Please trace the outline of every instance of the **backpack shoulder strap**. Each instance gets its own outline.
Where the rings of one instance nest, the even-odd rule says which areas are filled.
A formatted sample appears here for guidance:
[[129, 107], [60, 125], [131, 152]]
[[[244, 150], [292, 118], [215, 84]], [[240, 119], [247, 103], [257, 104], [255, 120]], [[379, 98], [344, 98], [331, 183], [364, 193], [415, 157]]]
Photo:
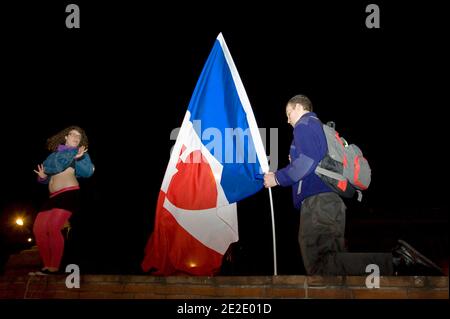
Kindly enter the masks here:
[[318, 165], [315, 171], [320, 174], [324, 175], [339, 181], [342, 180], [346, 180], [346, 176], [345, 178], [342, 174], [337, 173], [327, 169], [323, 168]]

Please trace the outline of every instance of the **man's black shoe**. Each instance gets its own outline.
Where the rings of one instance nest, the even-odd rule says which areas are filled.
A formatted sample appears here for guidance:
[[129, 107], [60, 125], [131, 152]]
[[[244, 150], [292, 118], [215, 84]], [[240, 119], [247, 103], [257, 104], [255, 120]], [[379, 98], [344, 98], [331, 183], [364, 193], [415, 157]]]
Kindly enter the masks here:
[[392, 252], [394, 259], [394, 269], [395, 275], [431, 275], [429, 276], [438, 275], [445, 275], [442, 269], [429, 259], [420, 253], [414, 248], [409, 244], [402, 240], [398, 240], [398, 245], [394, 248]]

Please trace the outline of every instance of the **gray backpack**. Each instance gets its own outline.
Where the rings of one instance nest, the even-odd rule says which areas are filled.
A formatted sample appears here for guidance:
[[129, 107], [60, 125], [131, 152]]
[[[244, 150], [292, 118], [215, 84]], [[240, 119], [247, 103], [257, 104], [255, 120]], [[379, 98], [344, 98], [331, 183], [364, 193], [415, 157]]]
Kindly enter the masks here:
[[354, 144], [349, 145], [345, 139], [341, 137], [335, 129], [335, 122], [330, 122], [323, 124], [323, 128], [327, 141], [328, 151], [326, 155], [319, 163], [315, 172], [327, 185], [340, 195], [347, 198], [353, 197], [356, 191], [358, 194], [358, 200], [361, 201], [362, 197], [361, 191], [369, 187], [371, 180], [371, 170], [367, 160], [358, 146]]

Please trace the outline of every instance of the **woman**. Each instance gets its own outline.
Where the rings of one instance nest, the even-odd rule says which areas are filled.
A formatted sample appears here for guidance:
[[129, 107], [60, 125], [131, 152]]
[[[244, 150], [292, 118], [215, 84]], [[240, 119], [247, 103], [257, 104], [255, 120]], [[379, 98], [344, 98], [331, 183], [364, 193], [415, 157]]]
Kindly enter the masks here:
[[35, 273], [39, 275], [57, 273], [59, 270], [64, 248], [64, 238], [61, 231], [72, 215], [78, 213], [80, 200], [79, 197], [79, 184], [77, 178], [87, 178], [91, 176], [95, 170], [87, 151], [88, 143], [88, 139], [83, 129], [76, 126], [71, 126], [61, 131], [47, 140], [47, 148], [52, 152], [42, 164], [37, 166], [37, 170], [33, 170], [38, 176], [38, 181], [42, 183], [48, 184], [50, 194], [49, 198], [37, 216], [34, 223], [33, 230], [43, 263], [44, 267], [39, 271]]

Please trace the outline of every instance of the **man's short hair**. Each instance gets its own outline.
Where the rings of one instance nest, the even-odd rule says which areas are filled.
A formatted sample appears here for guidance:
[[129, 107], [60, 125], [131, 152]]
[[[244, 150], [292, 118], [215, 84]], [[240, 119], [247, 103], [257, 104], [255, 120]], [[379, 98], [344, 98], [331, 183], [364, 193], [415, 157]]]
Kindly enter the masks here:
[[288, 104], [293, 104], [293, 105], [297, 104], [297, 103], [302, 105], [304, 108], [304, 110], [311, 112], [313, 111], [313, 107], [312, 103], [309, 98], [304, 95], [297, 95], [293, 97], [288, 101]]

